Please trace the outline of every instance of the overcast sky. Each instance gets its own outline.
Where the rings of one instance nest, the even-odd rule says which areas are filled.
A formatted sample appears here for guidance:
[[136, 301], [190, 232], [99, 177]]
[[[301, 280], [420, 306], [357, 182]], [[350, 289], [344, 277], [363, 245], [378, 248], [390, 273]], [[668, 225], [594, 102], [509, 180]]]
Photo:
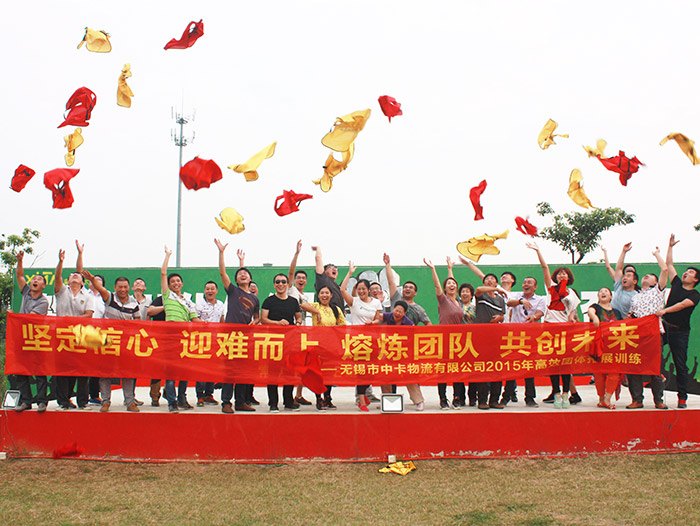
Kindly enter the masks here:
[[[358, 266], [380, 266], [384, 250], [396, 265], [420, 265], [424, 256], [442, 264], [446, 255], [456, 256], [455, 244], [476, 235], [511, 230], [508, 239], [498, 242], [502, 254], [482, 257], [481, 264], [535, 263], [535, 254], [523, 247], [527, 238], [515, 230], [514, 217], [527, 215], [538, 228], [551, 222], [536, 215], [535, 204], [546, 199], [558, 212], [581, 211], [566, 194], [571, 169], [580, 168], [586, 192], [596, 207], [618, 206], [637, 216], [635, 224], [605, 233], [603, 240], [615, 258], [626, 240], [635, 243], [628, 261], [650, 261], [654, 244], [665, 248], [670, 231], [682, 240], [676, 248], [677, 261], [700, 260], [698, 196], [700, 173], [673, 142], [658, 146], [663, 136], [676, 131], [700, 141], [698, 2], [573, 2], [377, 1], [139, 2], [135, 7], [104, 1], [37, 1], [4, 4], [4, 28], [0, 35], [5, 79], [0, 88], [5, 105], [2, 131], [2, 233], [18, 233], [25, 225], [41, 231], [38, 266], [54, 266], [59, 247], [69, 248], [68, 259], [74, 260], [73, 239], [85, 241], [87, 266], [160, 266], [164, 244], [175, 247], [178, 170], [178, 151], [171, 140], [171, 107], [196, 117], [185, 131], [196, 139], [184, 149], [183, 159], [214, 159], [225, 175], [209, 189], [183, 192], [182, 266], [215, 266], [217, 259], [214, 236], [248, 252], [247, 265], [288, 264], [298, 238], [306, 244], [299, 265], [314, 264], [310, 245], [321, 245], [328, 260], [340, 263], [352, 258]], [[65, 166], [63, 137], [75, 128], [58, 128], [69, 96], [82, 85], [97, 93], [97, 105], [75, 156], [79, 175], [70, 183], [76, 202], [70, 210], [52, 210], [51, 192], [43, 187], [43, 172]], [[355, 157], [327, 194], [314, 185], [329, 151], [320, 142], [337, 116], [370, 107], [373, 114], [355, 142]], [[581, 148], [607, 139], [609, 156], [622, 150], [646, 163], [626, 186]], [[276, 155], [261, 164], [259, 181], [250, 182], [225, 167], [243, 162], [274, 140], [278, 142]], [[113, 52], [103, 55], [76, 48], [87, 27], [110, 32]], [[313, 194], [294, 214], [279, 218], [273, 211], [274, 199], [286, 189]], [[165, 42], [182, 34], [189, 21], [204, 21], [204, 36], [190, 49], [164, 51]], [[233, 237], [219, 228], [213, 219], [226, 206], [241, 212], [247, 230]], [[125, 62], [131, 63], [133, 103], [129, 110], [116, 105], [117, 79]], [[549, 117], [569, 136], [543, 152], [537, 145], [537, 135]], [[19, 195], [9, 189], [9, 181], [20, 162], [38, 173]], [[482, 198], [485, 220], [476, 221], [467, 194], [484, 178], [489, 184]], [[401, 102], [404, 115], [387, 122], [376, 100], [386, 93]], [[570, 257], [550, 242], [540, 241], [550, 262], [567, 262]], [[599, 260], [599, 252], [583, 261]]]

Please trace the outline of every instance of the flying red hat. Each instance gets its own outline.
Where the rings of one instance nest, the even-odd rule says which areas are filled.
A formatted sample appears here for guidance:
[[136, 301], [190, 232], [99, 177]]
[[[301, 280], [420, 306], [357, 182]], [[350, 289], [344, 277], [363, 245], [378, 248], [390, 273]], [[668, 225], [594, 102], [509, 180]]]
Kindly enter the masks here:
[[308, 194], [297, 194], [290, 190], [283, 190], [283, 194], [276, 198], [274, 206], [275, 212], [280, 216], [284, 216], [290, 214], [299, 210], [298, 204], [304, 200], [313, 198], [313, 196]]
[[391, 118], [402, 114], [401, 105], [395, 98], [387, 95], [383, 95], [378, 98], [378, 100], [381, 109], [385, 116], [387, 116], [391, 123]]
[[79, 173], [80, 169], [75, 169], [63, 168], [49, 171], [44, 174], [44, 184], [46, 188], [52, 191], [53, 203], [53, 208], [62, 209], [69, 208], [73, 205], [74, 199], [68, 182]]
[[81, 87], [75, 91], [66, 104], [66, 109], [69, 113], [65, 118], [64, 122], [59, 125], [58, 128], [68, 125], [79, 126], [88, 126], [92, 111], [96, 104], [96, 95], [89, 89], [85, 87]]
[[618, 156], [607, 158], [598, 157], [599, 161], [609, 170], [619, 174], [620, 175], [619, 180], [623, 186], [627, 186], [627, 182], [631, 177], [635, 173], [639, 170], [639, 167], [645, 165], [635, 157], [628, 159], [623, 151], [619, 151]]
[[538, 231], [536, 227], [530, 223], [528, 219], [524, 219], [519, 216], [515, 218], [516, 229], [525, 235], [536, 236]]
[[486, 188], [487, 184], [486, 180], [482, 180], [477, 186], [473, 187], [470, 191], [470, 200], [475, 211], [475, 220], [484, 220], [483, 209], [480, 203], [480, 198]]
[[21, 163], [15, 171], [14, 175], [11, 181], [11, 189], [17, 192], [21, 192], [27, 184], [35, 174], [36, 172], [32, 169], [22, 164]]
[[204, 34], [203, 29], [203, 23], [201, 19], [199, 22], [192, 21], [187, 27], [179, 40], [175, 39], [171, 39], [164, 47], [165, 50], [172, 49], [186, 49], [193, 46], [196, 41]]
[[222, 179], [222, 174], [221, 170], [213, 160], [206, 160], [196, 157], [181, 167], [179, 174], [181, 180], [185, 187], [191, 190], [197, 190], [203, 188], [208, 188], [213, 183]]

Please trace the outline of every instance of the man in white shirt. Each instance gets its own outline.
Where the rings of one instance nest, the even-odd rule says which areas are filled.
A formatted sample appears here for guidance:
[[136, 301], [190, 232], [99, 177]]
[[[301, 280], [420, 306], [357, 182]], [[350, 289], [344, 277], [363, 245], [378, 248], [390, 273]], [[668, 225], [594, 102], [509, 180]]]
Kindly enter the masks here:
[[[226, 311], [223, 302], [217, 299], [218, 287], [214, 281], [210, 281], [205, 284], [204, 293], [204, 298], [198, 301], [195, 306], [196, 312], [201, 321], [209, 323], [224, 323]], [[215, 382], [198, 382], [196, 384], [197, 407], [202, 407], [205, 405], [219, 405], [213, 396]]]

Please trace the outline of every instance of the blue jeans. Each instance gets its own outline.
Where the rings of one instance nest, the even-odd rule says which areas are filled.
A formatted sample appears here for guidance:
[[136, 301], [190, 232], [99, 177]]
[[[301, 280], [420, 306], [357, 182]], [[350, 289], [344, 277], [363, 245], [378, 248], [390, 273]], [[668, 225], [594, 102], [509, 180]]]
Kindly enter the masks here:
[[679, 400], [687, 400], [687, 396], [688, 380], [687, 351], [689, 340], [689, 329], [680, 329], [667, 326], [667, 339], [672, 355], [676, 372], [676, 380], [678, 396]]
[[186, 390], [188, 385], [188, 381], [179, 381], [178, 386], [178, 392], [176, 398], [175, 389], [175, 380], [165, 380], [165, 396], [169, 406], [174, 405], [178, 403], [182, 403], [186, 401]]

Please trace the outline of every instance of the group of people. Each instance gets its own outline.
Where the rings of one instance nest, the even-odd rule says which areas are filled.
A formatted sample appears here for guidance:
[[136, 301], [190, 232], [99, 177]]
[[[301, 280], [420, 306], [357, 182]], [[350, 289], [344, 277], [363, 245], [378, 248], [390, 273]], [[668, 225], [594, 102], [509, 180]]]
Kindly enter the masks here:
[[[361, 325], [365, 324], [412, 325], [432, 323], [425, 309], [415, 301], [419, 287], [413, 280], [398, 284], [387, 253], [383, 257], [388, 288], [388, 299], [380, 283], [359, 278], [352, 288], [348, 285], [356, 270], [351, 261], [343, 281], [338, 284], [338, 267], [324, 263], [320, 247], [312, 246], [315, 256], [315, 301], [309, 301], [305, 289], [309, 276], [296, 265], [303, 244], [299, 240], [287, 274], [279, 273], [273, 277], [274, 293], [260, 303], [250, 270], [244, 266], [245, 254], [238, 250], [239, 265], [231, 281], [225, 262], [226, 245], [217, 240], [219, 277], [227, 295], [227, 306], [217, 298], [218, 284], [213, 281], [206, 282], [203, 299], [194, 303], [183, 294], [183, 279], [179, 273], [167, 273], [171, 251], [166, 247], [161, 272], [161, 295], [150, 301], [145, 297], [146, 284], [143, 279], [116, 278], [113, 292], [106, 288], [104, 278], [83, 269], [83, 245], [76, 241], [78, 256], [75, 270], [63, 284], [64, 250], [60, 251], [54, 282], [57, 316], [100, 317], [123, 320], [188, 321], [241, 324], [300, 325], [309, 319], [314, 326]], [[482, 281], [479, 287], [457, 282], [453, 274], [454, 261], [447, 257], [448, 277], [441, 282], [433, 262], [423, 259], [431, 271], [438, 307], [438, 323], [452, 325], [478, 323], [562, 323], [578, 321], [579, 297], [573, 288], [574, 274], [567, 266], [551, 271], [536, 243], [528, 243], [540, 262], [547, 298], [536, 294], [538, 281], [533, 275], [523, 278], [520, 291], [514, 290], [518, 278], [508, 270], [500, 276], [484, 272], [472, 262], [460, 256], [460, 260]], [[614, 269], [604, 257], [614, 288], [604, 287], [598, 291], [598, 302], [588, 307], [588, 316], [593, 324], [631, 317], [658, 315], [662, 337], [659, 345], [669, 344], [675, 366], [679, 409], [687, 406], [688, 375], [687, 358], [691, 313], [700, 300], [700, 294], [695, 289], [700, 279], [700, 270], [691, 266], [679, 277], [673, 263], [673, 247], [678, 242], [672, 234], [664, 261], [658, 248], [652, 253], [659, 265], [659, 274], [646, 274], [640, 281], [634, 265], [625, 265], [625, 256], [632, 244], [624, 245]], [[447, 396], [447, 385], [441, 382], [437, 388], [441, 409], [475, 406], [482, 410], [503, 408], [509, 403], [518, 401], [516, 380], [501, 382], [453, 383], [451, 404]], [[63, 409], [98, 404], [102, 413], [110, 410], [113, 378], [57, 377], [54, 384], [57, 403]], [[21, 313], [47, 314], [46, 278], [37, 274], [27, 283], [21, 251], [17, 257], [16, 279], [22, 295]], [[171, 413], [192, 409], [186, 397], [188, 381], [165, 380], [153, 379], [150, 391], [151, 405], [158, 407], [163, 396]], [[220, 404], [222, 413], [252, 412], [259, 403], [253, 396], [253, 384], [222, 383]], [[543, 401], [561, 409], [582, 401], [571, 375], [551, 375], [552, 391]], [[595, 383], [601, 408], [615, 409], [612, 397], [622, 381], [619, 374], [595, 374]], [[302, 396], [302, 386], [284, 385], [281, 393], [284, 410], [298, 411], [301, 405], [314, 405]], [[34, 401], [28, 376], [14, 375], [10, 381], [21, 394], [17, 412], [30, 409]], [[196, 406], [217, 405], [214, 382], [196, 382]], [[643, 408], [644, 378], [637, 375], [627, 375], [632, 402], [627, 409]], [[127, 411], [138, 412], [143, 402], [135, 399], [135, 378], [120, 378]], [[660, 372], [650, 380], [655, 408], [668, 409], [664, 401], [664, 379]], [[49, 385], [45, 376], [36, 376], [37, 410], [46, 411]], [[367, 412], [372, 399], [369, 385], [356, 386], [356, 403], [360, 411]], [[424, 410], [425, 400], [419, 384], [408, 384], [408, 395], [418, 411]], [[319, 411], [335, 409], [329, 385], [323, 394], [316, 395], [315, 407]], [[528, 407], [537, 407], [534, 378], [525, 378], [525, 402]], [[267, 385], [269, 412], [279, 412], [279, 386]], [[395, 392], [396, 386], [382, 385], [382, 393]], [[77, 406], [70, 400], [75, 389]], [[670, 293], [665, 288], [670, 280]]]

